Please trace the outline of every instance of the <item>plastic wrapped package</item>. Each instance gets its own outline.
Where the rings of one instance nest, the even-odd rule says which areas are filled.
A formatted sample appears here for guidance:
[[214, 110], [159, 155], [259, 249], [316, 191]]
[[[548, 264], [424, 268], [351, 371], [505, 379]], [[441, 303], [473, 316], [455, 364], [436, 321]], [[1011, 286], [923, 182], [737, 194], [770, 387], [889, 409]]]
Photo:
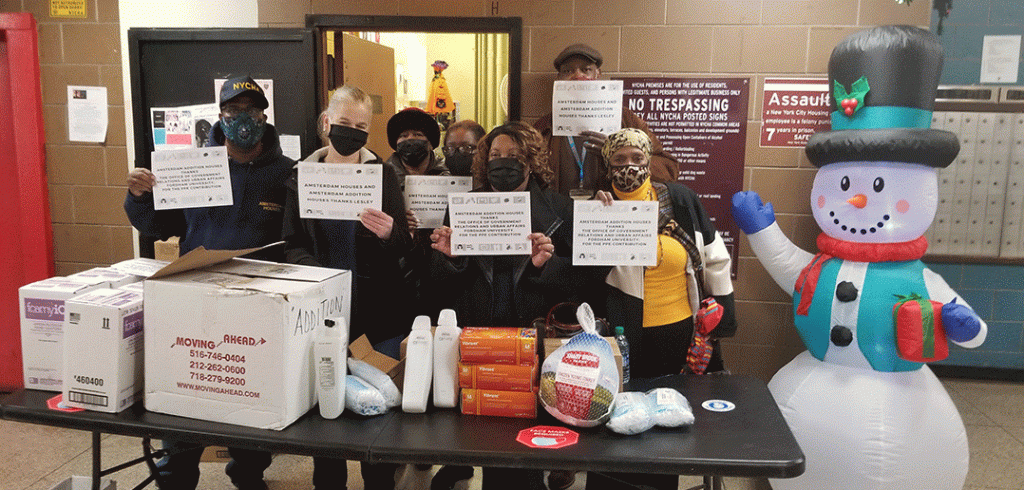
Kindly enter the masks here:
[[611, 431], [625, 435], [634, 435], [648, 430], [655, 425], [646, 395], [641, 392], [620, 392], [615, 396], [613, 410], [609, 420], [606, 425]]
[[349, 357], [348, 360], [348, 369], [351, 374], [357, 376], [378, 390], [384, 397], [387, 408], [392, 408], [401, 406], [402, 402], [402, 395], [397, 386], [388, 374], [384, 372], [372, 365], [364, 361]]
[[669, 388], [655, 388], [647, 392], [646, 396], [651, 412], [652, 419], [656, 425], [663, 427], [676, 427], [692, 425], [694, 421], [693, 411], [687, 399], [675, 389]]
[[367, 416], [381, 415], [389, 410], [386, 404], [384, 395], [377, 389], [364, 380], [354, 375], [346, 375], [345, 408], [357, 414]]
[[589, 305], [584, 302], [576, 312], [583, 332], [575, 336], [548, 356], [543, 363], [541, 371], [540, 392], [541, 403], [548, 412], [557, 419], [567, 424], [579, 427], [593, 427], [604, 423], [610, 416], [614, 399], [619, 390], [619, 373], [611, 347], [607, 341], [597, 334], [593, 313]]

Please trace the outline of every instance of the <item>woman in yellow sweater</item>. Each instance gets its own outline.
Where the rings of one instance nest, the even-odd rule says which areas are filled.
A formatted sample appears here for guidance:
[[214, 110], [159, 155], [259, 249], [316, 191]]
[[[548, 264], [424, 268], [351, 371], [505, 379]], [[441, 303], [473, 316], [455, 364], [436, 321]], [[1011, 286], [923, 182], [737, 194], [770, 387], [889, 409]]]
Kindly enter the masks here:
[[[624, 129], [609, 136], [602, 149], [609, 185], [595, 196], [607, 205], [614, 200], [659, 201], [659, 229], [656, 266], [616, 266], [606, 277], [608, 288], [606, 312], [610, 325], [623, 327], [630, 346], [630, 368], [632, 381], [689, 372], [686, 358], [694, 335], [695, 313], [701, 309], [701, 301], [712, 296], [724, 313], [712, 334], [713, 338], [734, 335], [735, 329], [733, 290], [730, 273], [731, 259], [721, 237], [712, 224], [696, 193], [682, 184], [652, 182], [650, 167], [652, 144], [646, 133], [636, 129]], [[642, 487], [669, 490], [675, 490], [679, 484], [677, 475], [606, 473], [590, 472], [587, 478], [587, 488], [604, 490]], [[713, 348], [707, 372], [721, 371], [723, 367], [716, 340], [710, 340]]]
[[[682, 184], [651, 182], [650, 173], [651, 141], [643, 131], [626, 128], [608, 137], [602, 150], [611, 186], [598, 192], [596, 197], [609, 204], [613, 199], [659, 201], [659, 229], [656, 266], [621, 266], [613, 268], [606, 281], [609, 286], [607, 313], [610, 324], [623, 326], [631, 348], [631, 373], [633, 378], [650, 378], [687, 371], [686, 357], [694, 332], [694, 313], [700, 309], [701, 300], [713, 296], [724, 311], [720, 323], [712, 332], [712, 338], [732, 336], [735, 330], [733, 291], [730, 275], [731, 259], [721, 237], [710, 220], [696, 193]], [[723, 369], [716, 341], [707, 372]]]

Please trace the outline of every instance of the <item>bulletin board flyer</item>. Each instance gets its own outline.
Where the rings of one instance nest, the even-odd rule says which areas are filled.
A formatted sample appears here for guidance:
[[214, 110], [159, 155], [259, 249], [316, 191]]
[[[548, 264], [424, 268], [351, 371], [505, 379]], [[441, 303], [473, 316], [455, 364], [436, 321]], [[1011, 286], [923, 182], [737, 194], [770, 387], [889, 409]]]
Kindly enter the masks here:
[[531, 213], [529, 192], [478, 192], [474, 193], [449, 193], [449, 212], [452, 231], [451, 240], [451, 251], [453, 256], [472, 255], [528, 255], [531, 251], [531, 244], [527, 237], [530, 233]]
[[380, 210], [382, 206], [382, 166], [378, 165], [307, 162], [300, 162], [298, 166], [298, 190], [300, 217], [305, 218], [348, 220], [357, 220], [364, 209], [369, 208]]

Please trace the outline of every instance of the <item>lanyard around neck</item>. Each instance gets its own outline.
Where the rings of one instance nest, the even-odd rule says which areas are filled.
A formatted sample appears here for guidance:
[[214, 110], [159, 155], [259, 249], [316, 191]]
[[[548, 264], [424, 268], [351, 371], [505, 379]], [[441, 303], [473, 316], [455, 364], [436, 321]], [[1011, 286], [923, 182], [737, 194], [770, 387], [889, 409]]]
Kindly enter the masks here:
[[587, 149], [584, 145], [581, 152], [578, 153], [574, 140], [574, 137], [568, 135], [567, 139], [573, 156], [576, 162], [579, 172], [579, 179], [580, 185], [582, 185], [584, 176], [584, 162], [586, 158]]

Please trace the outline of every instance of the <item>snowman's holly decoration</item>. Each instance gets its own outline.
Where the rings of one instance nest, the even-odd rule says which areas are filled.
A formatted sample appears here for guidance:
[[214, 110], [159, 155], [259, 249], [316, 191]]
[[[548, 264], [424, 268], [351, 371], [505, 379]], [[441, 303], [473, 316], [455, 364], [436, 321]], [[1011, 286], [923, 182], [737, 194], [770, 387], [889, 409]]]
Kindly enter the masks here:
[[[756, 192], [741, 192], [733, 196], [733, 215], [757, 256], [774, 280], [793, 295], [794, 323], [808, 350], [776, 373], [769, 386], [807, 457], [806, 473], [797, 479], [772, 481], [773, 488], [890, 488], [961, 489], [967, 473], [968, 449], [962, 422], [945, 389], [921, 360], [937, 359], [934, 342], [946, 339], [965, 348], [983, 343], [988, 327], [955, 292], [920, 260], [928, 247], [924, 235], [934, 217], [938, 201], [936, 169], [950, 165], [960, 149], [955, 134], [929, 128], [943, 52], [934, 35], [911, 26], [884, 26], [853, 34], [834, 49], [828, 69], [833, 92], [832, 130], [812, 135], [805, 152], [818, 169], [811, 191], [812, 214], [823, 232], [817, 239], [818, 253], [801, 250], [780, 231], [771, 204], [763, 204]], [[927, 307], [894, 314], [910, 298]]]
[[840, 105], [845, 115], [851, 118], [863, 105], [863, 101], [865, 96], [870, 89], [869, 84], [866, 77], [862, 77], [853, 83], [850, 92], [847, 92], [844, 86], [836, 80], [834, 84], [833, 92], [835, 100], [841, 100]]

